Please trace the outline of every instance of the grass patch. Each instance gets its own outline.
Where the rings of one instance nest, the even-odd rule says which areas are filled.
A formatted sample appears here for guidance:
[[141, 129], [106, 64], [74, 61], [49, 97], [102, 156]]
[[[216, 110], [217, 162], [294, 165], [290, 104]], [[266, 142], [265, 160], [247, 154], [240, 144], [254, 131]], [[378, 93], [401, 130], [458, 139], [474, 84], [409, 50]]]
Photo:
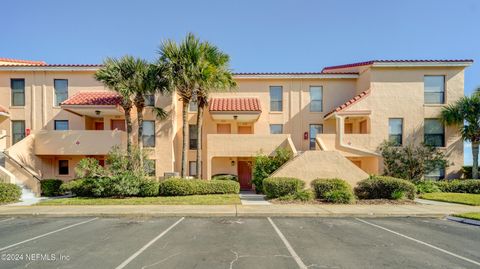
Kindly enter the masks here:
[[424, 199], [439, 201], [463, 204], [476, 206], [480, 206], [480, 194], [458, 193], [444, 193], [441, 192], [437, 193], [426, 193], [421, 195], [420, 197]]
[[480, 212], [472, 212], [470, 213], [456, 214], [453, 216], [465, 218], [469, 219], [478, 220], [480, 221]]
[[180, 196], [145, 197], [114, 198], [96, 198], [84, 197], [62, 198], [42, 201], [38, 204], [39, 206], [46, 205], [229, 205], [240, 204], [239, 194], [220, 194], [218, 195], [202, 195]]

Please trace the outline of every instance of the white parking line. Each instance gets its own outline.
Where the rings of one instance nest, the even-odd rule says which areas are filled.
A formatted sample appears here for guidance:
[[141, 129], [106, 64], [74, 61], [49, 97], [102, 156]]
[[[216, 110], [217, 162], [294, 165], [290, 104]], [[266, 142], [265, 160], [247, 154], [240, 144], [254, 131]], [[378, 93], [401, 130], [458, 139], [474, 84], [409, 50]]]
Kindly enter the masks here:
[[126, 260], [118, 266], [117, 265], [116, 269], [122, 269], [149, 247], [166, 234], [178, 224], [186, 218], [184, 216], [177, 221], [161, 233], [145, 245], [136, 252]]
[[384, 227], [364, 220], [358, 218], [354, 218], [357, 220], [361, 222], [369, 225], [389, 232], [407, 239], [434, 249], [462, 260], [466, 261], [475, 265], [480, 266], [480, 262], [475, 261], [457, 254], [451, 252], [436, 246], [432, 245], [428, 243], [397, 232]]
[[12, 217], [10, 218], [9, 218], [1, 220], [0, 221], [1, 222], [12, 220], [15, 218]]
[[299, 268], [304, 269], [308, 268], [297, 254], [290, 244], [286, 238], [283, 234], [275, 224], [269, 216], [268, 218], [267, 218], [274, 229], [281, 239], [291, 255], [299, 266]]
[[97, 219], [99, 218], [92, 218], [94, 219], [89, 219], [89, 220], [74, 224], [58, 229], [41, 235], [28, 239], [25, 240], [11, 245], [0, 248], [0, 251], [4, 251], [5, 250], [21, 244], [35, 240], [52, 234], [65, 230], [72, 228], [76, 226], [88, 223]]

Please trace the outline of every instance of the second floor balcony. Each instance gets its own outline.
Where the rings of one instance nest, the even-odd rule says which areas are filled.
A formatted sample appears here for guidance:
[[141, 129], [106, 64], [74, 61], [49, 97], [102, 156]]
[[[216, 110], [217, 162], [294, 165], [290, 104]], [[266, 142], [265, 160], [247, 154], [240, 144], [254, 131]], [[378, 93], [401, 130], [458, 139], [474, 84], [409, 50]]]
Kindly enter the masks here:
[[209, 157], [250, 157], [261, 153], [269, 155], [273, 153], [277, 148], [282, 147], [289, 149], [296, 155], [296, 150], [291, 139], [289, 134], [278, 134], [262, 135], [254, 134], [250, 135], [234, 134], [207, 134], [207, 150]]
[[126, 132], [117, 130], [80, 130], [54, 131], [42, 130], [35, 134], [34, 151], [35, 155], [105, 155], [115, 146], [122, 146], [126, 145]]

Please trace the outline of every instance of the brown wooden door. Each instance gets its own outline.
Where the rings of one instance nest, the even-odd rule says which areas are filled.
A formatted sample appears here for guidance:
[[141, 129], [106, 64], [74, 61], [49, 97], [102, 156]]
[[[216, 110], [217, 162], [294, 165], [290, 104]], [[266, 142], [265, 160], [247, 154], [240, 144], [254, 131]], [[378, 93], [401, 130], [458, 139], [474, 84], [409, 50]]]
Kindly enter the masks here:
[[366, 134], [367, 132], [367, 122], [368, 121], [364, 120], [360, 122], [360, 133], [362, 134]]
[[240, 187], [243, 190], [248, 190], [252, 189], [252, 175], [251, 162], [245, 161], [238, 161], [238, 176]]
[[95, 130], [104, 130], [104, 122], [95, 122]]
[[231, 134], [231, 125], [229, 124], [217, 124], [217, 134]]
[[353, 124], [351, 123], [345, 123], [344, 128], [344, 133], [347, 134], [352, 134], [353, 132]]
[[111, 120], [111, 130], [113, 130], [117, 129], [122, 131], [126, 131], [126, 127], [125, 120]]
[[252, 134], [252, 126], [238, 126], [238, 134]]

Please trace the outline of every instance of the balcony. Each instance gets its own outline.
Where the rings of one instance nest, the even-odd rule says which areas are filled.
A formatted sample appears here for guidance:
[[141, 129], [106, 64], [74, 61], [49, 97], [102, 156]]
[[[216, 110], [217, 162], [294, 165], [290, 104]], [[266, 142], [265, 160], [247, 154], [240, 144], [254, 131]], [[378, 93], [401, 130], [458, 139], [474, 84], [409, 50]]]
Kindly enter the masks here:
[[243, 134], [207, 134], [207, 150], [209, 158], [214, 157], [249, 157], [254, 156], [261, 151], [265, 154], [272, 154], [277, 148], [282, 147], [288, 148], [296, 155], [296, 150], [291, 140], [290, 135], [286, 134], [257, 135], [255, 134], [247, 135]]
[[110, 151], [112, 147], [119, 145], [126, 145], [126, 134], [124, 131], [114, 130], [69, 130], [67, 131], [38, 131], [35, 135], [34, 151], [36, 155], [105, 155]]

